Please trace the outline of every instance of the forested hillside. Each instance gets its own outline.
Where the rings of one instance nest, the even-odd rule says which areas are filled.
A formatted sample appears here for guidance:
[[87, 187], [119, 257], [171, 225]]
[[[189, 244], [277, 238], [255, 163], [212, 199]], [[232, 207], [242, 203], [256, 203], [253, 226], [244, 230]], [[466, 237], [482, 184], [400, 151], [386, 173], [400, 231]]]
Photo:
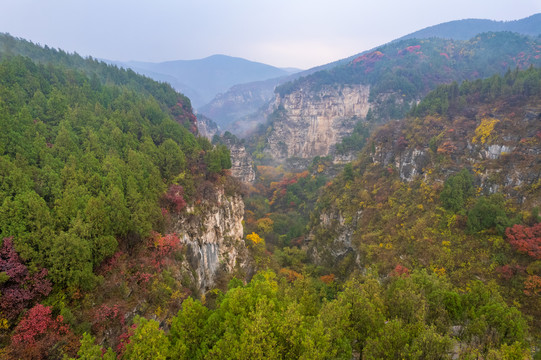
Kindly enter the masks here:
[[405, 120], [391, 123], [375, 132], [357, 161], [329, 184], [318, 201], [317, 210], [312, 219], [308, 249], [312, 259], [340, 278], [347, 278], [355, 269], [389, 275], [425, 269], [451, 282], [462, 289], [469, 289], [472, 281], [481, 280], [499, 289], [508, 303], [514, 304], [530, 318], [532, 334], [538, 339], [541, 315], [539, 256], [539, 211], [540, 201], [539, 184], [541, 144], [541, 71], [532, 67], [526, 71], [510, 71], [504, 76], [494, 76], [486, 80], [441, 86], [414, 108]]
[[[177, 121], [185, 122], [189, 127], [192, 116], [188, 101], [169, 87], [111, 67], [102, 66], [111, 74], [106, 83], [61, 65], [37, 64], [27, 58], [7, 56], [0, 64], [0, 231], [3, 242], [0, 259], [2, 342], [6, 346], [12, 334], [11, 348], [5, 355], [11, 354], [14, 358], [57, 357], [64, 350], [51, 348], [55, 343], [38, 343], [45, 337], [50, 342], [53, 335], [39, 332], [54, 332], [56, 342], [73, 335], [71, 327], [86, 326], [74, 313], [85, 310], [84, 301], [104, 280], [102, 268], [105, 259], [109, 259], [120, 250], [128, 254], [148, 245], [148, 239], [161, 239], [160, 233], [166, 229], [167, 212], [179, 212], [186, 204], [202, 198], [203, 189], [221, 178], [222, 169], [230, 167], [229, 152], [224, 146], [215, 148], [205, 139], [196, 137]], [[24, 321], [39, 321], [39, 315], [44, 322], [30, 325]], [[66, 348], [68, 354], [76, 348]]]
[[416, 31], [401, 38], [399, 40], [414, 38], [418, 39], [435, 38], [442, 38], [462, 40], [467, 40], [478, 34], [488, 32], [496, 32], [507, 31], [530, 36], [537, 36], [541, 34], [541, 29], [539, 26], [541, 19], [541, 14], [536, 14], [523, 19], [511, 21], [498, 21], [482, 19], [471, 19], [457, 20], [435, 25]]
[[387, 44], [354, 59], [347, 64], [328, 70], [321, 71], [277, 87], [276, 92], [282, 96], [293, 92], [301, 88], [305, 91], [313, 91], [328, 86], [341, 86], [351, 84], [363, 84], [370, 85], [370, 100], [374, 105], [374, 114], [383, 119], [401, 118], [409, 108], [412, 101], [417, 100], [440, 84], [488, 77], [498, 73], [503, 74], [507, 69], [517, 67], [522, 68], [541, 64], [541, 43], [539, 39], [508, 32], [480, 34], [468, 40], [447, 40], [438, 38], [422, 39], [408, 39]]
[[[228, 148], [218, 142], [214, 145], [191, 132], [194, 118], [189, 101], [166, 85], [95, 61], [6, 37], [0, 66], [0, 357], [4, 359], [475, 359], [539, 359], [541, 338], [541, 267], [540, 240], [541, 70], [532, 66], [525, 70], [511, 69], [485, 79], [438, 86], [403, 117], [372, 132], [360, 125], [348, 141], [362, 150], [358, 158], [336, 175], [330, 158], [316, 157], [305, 171], [288, 171], [282, 166], [258, 165], [256, 182], [241, 187], [229, 174], [231, 162]], [[404, 97], [411, 100], [446, 77], [446, 70], [423, 81], [424, 48], [411, 44], [399, 55], [413, 60], [403, 72], [387, 55], [397, 77], [381, 84], [382, 95], [391, 84], [400, 84]], [[527, 45], [531, 51], [512, 61], [523, 63], [538, 61], [538, 41], [509, 34], [486, 34], [467, 43], [478, 50], [447, 49], [448, 58], [466, 57], [500, 73], [501, 60], [479, 58], [487, 42]], [[380, 65], [365, 58], [347, 66], [368, 76]], [[355, 71], [326, 75], [356, 81]], [[437, 53], [445, 42], [429, 41], [431, 51]], [[311, 87], [327, 81], [319, 75], [312, 78]], [[245, 146], [228, 133], [227, 143]], [[464, 65], [456, 73], [471, 74]], [[264, 143], [251, 145], [261, 151]]]

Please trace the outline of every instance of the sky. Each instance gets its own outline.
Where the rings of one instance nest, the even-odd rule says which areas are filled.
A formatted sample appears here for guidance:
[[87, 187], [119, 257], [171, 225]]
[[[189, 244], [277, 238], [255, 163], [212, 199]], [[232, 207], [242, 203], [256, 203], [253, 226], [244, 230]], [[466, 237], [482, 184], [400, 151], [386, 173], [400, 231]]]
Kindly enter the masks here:
[[41, 44], [86, 56], [110, 60], [159, 62], [173, 60], [199, 59], [215, 54], [222, 54], [239, 57], [280, 67], [293, 67], [305, 69], [338, 60], [375, 47], [420, 29], [448, 21], [470, 18], [477, 18], [509, 21], [523, 18], [541, 12], [541, 0], [320, 0], [99, 0], [0, 0], [0, 31]]

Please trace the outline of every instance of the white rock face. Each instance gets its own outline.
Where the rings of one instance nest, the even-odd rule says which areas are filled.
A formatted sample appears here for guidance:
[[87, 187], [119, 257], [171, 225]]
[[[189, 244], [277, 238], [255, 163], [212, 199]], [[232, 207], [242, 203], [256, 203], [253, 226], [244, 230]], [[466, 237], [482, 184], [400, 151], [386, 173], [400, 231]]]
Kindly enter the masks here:
[[411, 149], [400, 156], [400, 158], [396, 161], [395, 165], [399, 172], [400, 178], [404, 181], [410, 182], [414, 180], [416, 176], [422, 174], [423, 165], [427, 165], [429, 157], [426, 151], [417, 149]]
[[191, 269], [195, 274], [196, 280], [201, 290], [209, 290], [215, 283], [217, 275], [221, 272], [230, 273], [238, 266], [243, 266], [246, 260], [246, 249], [243, 237], [243, 228], [242, 224], [244, 213], [244, 204], [240, 195], [229, 197], [225, 196], [223, 189], [217, 189], [218, 198], [216, 203], [203, 202], [197, 210], [192, 207], [188, 209], [186, 213], [177, 218], [172, 227], [172, 231], [178, 234], [182, 244], [187, 247], [187, 254]]
[[230, 155], [232, 164], [231, 171], [232, 176], [236, 177], [241, 181], [247, 183], [251, 183], [255, 181], [256, 176], [255, 172], [252, 158], [247, 152], [245, 146], [241, 144], [227, 143], [227, 145], [230, 151]]
[[203, 116], [199, 115], [198, 117], [197, 124], [198, 131], [201, 136], [205, 137], [211, 141], [214, 135], [220, 134], [220, 130], [218, 126], [211, 120]]
[[285, 118], [274, 122], [273, 129], [268, 138], [268, 146], [266, 150], [274, 159], [284, 159], [293, 157], [306, 158], [329, 155], [333, 146], [352, 132], [355, 122], [352, 117], [365, 117], [370, 107], [369, 100], [369, 86], [361, 85], [345, 85], [340, 87], [327, 86], [316, 92], [300, 90], [287, 95], [282, 98], [278, 96], [275, 101], [275, 109], [283, 108], [285, 112]]
[[498, 159], [501, 155], [505, 153], [510, 153], [513, 149], [514, 151], [514, 147], [510, 147], [505, 145], [490, 145], [484, 152], [485, 157], [489, 159]]

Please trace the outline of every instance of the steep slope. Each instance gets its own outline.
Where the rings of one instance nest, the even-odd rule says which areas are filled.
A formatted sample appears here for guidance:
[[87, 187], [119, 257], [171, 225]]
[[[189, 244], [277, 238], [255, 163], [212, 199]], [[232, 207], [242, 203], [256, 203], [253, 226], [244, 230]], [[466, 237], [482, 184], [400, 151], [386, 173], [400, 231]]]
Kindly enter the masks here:
[[[197, 137], [179, 123], [185, 119], [190, 128], [194, 118], [189, 101], [166, 84], [160, 84], [131, 72], [17, 40], [9, 53], [2, 53], [0, 68], [0, 281], [1, 357], [8, 359], [73, 357], [78, 347], [78, 336], [92, 329], [109, 341], [117, 342], [117, 337], [127, 331], [126, 322], [138, 315], [158, 314], [163, 319], [177, 311], [182, 298], [220, 284], [245, 265], [244, 255], [246, 251], [242, 234], [243, 202], [236, 183], [225, 170], [231, 166], [228, 150], [222, 146], [215, 147], [206, 139]], [[36, 63], [26, 57], [12, 55], [14, 49], [31, 50], [44, 63]], [[46, 323], [29, 326], [37, 332], [25, 331], [27, 315], [31, 321]], [[28, 341], [18, 341], [23, 334]]]
[[393, 270], [425, 268], [446, 277], [458, 285], [475, 278], [485, 281], [494, 280], [506, 288], [507, 300], [524, 303], [523, 311], [533, 316], [535, 328], [539, 329], [541, 306], [539, 295], [539, 256], [526, 243], [536, 244], [535, 235], [525, 236], [523, 245], [515, 241], [515, 233], [539, 224], [538, 208], [541, 204], [540, 184], [541, 164], [541, 70], [533, 68], [523, 72], [509, 72], [503, 77], [496, 76], [487, 80], [440, 87], [417, 106], [410, 116], [402, 121], [389, 123], [374, 133], [358, 160], [331, 183], [318, 201], [319, 210], [315, 214], [308, 246], [312, 257], [317, 263], [327, 266], [337, 275], [345, 276], [355, 269], [376, 268], [382, 274], [390, 274]]
[[134, 91], [153, 96], [159, 102], [160, 108], [175, 117], [178, 122], [186, 127], [193, 133], [197, 133], [196, 121], [190, 100], [185, 96], [175, 91], [169, 84], [159, 83], [149, 78], [141, 76], [130, 70], [123, 70], [92, 58], [84, 58], [76, 54], [69, 54], [60, 49], [56, 49], [46, 46], [42, 47], [24, 39], [15, 38], [8, 34], [0, 33], [0, 59], [4, 60], [18, 55], [28, 57], [38, 63], [64, 67], [77, 70], [82, 72], [91, 79], [92, 86], [96, 86], [100, 83], [124, 86]]
[[[361, 56], [377, 49], [372, 49], [341, 60], [320, 66], [285, 77], [264, 82], [253, 83], [237, 86], [218, 96], [199, 110], [217, 122], [225, 130], [231, 131], [236, 135], [244, 137], [253, 132], [260, 123], [264, 122], [265, 115], [255, 114], [255, 110], [267, 103], [273, 101], [273, 92], [276, 85], [284, 84], [320, 71], [327, 70], [344, 65]], [[537, 36], [541, 34], [541, 13], [515, 21], [503, 22], [488, 20], [459, 20], [433, 26], [410, 34], [394, 41], [398, 41], [414, 38], [423, 39], [435, 37], [458, 40], [468, 40], [476, 35], [484, 32], [509, 31], [524, 35]], [[239, 123], [234, 123], [235, 119]]]
[[344, 136], [351, 134], [356, 123], [355, 117], [364, 122], [370, 109], [372, 122], [383, 122], [403, 116], [410, 106], [438, 84], [487, 77], [495, 73], [503, 73], [510, 68], [524, 68], [530, 65], [541, 65], [541, 40], [506, 32], [482, 34], [466, 41], [435, 39], [398, 41], [381, 47], [374, 51], [358, 57], [347, 64], [327, 71], [321, 71], [277, 87], [273, 107], [276, 111], [269, 124], [273, 127], [264, 135], [267, 142], [265, 152], [272, 158], [282, 160], [289, 157], [309, 158], [332, 155], [336, 146]]
[[207, 117], [202, 114], [197, 114], [197, 123], [198, 133], [202, 136], [206, 138], [211, 142], [215, 135], [219, 135], [220, 131], [219, 127], [214, 121]]

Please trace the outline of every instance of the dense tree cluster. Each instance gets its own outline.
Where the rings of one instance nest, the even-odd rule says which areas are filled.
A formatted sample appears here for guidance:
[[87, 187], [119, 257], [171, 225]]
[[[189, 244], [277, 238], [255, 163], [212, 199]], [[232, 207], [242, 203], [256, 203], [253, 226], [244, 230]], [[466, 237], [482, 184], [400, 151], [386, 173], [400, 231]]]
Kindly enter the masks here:
[[[104, 279], [95, 271], [120, 248], [128, 252], [144, 243], [154, 230], [162, 231], [169, 211], [177, 213], [183, 210], [187, 201], [195, 201], [202, 196], [201, 192], [223, 176], [223, 170], [230, 167], [229, 152], [224, 146], [213, 147], [206, 139], [197, 138], [190, 131], [191, 123], [183, 121], [192, 107], [182, 109], [184, 98], [167, 86], [130, 74], [133, 79], [123, 82], [125, 71], [103, 65], [97, 66], [117, 76], [102, 82], [65, 66], [38, 64], [27, 58], [6, 55], [0, 65], [0, 235], [3, 240], [0, 255], [0, 287], [1, 291], [0, 320], [3, 332], [22, 329], [24, 311], [51, 294], [55, 297], [62, 293], [77, 297], [80, 292], [90, 291]], [[68, 336], [60, 322], [51, 321], [44, 331]], [[53, 346], [54, 337], [46, 336], [48, 346]], [[140, 87], [146, 84], [150, 86], [146, 91]]]
[[446, 116], [450, 112], [457, 112], [459, 109], [464, 108], [467, 101], [473, 98], [477, 101], [483, 101], [490, 102], [502, 97], [511, 98], [524, 98], [541, 95], [541, 69], [533, 67], [531, 67], [524, 71], [519, 71], [517, 67], [514, 71], [508, 69], [504, 76], [496, 75], [484, 80], [479, 79], [474, 81], [464, 81], [460, 86], [455, 82], [448, 85], [442, 85], [437, 88], [426, 96], [418, 105], [411, 110], [411, 115], [416, 116], [424, 116], [429, 114]]
[[[487, 356], [520, 359], [525, 353], [526, 321], [517, 309], [506, 304], [493, 285], [484, 285], [478, 281], [469, 283], [469, 290], [464, 292], [454, 287], [444, 278], [422, 271], [389, 278], [383, 283], [374, 275], [355, 276], [341, 288], [333, 282], [326, 283], [317, 279], [300, 277], [292, 281], [271, 271], [259, 272], [246, 286], [236, 279], [232, 280], [225, 294], [219, 293], [217, 302], [211, 307], [191, 298], [186, 299], [177, 315], [172, 318], [170, 329], [167, 333], [159, 329], [157, 321], [136, 318], [125, 345], [121, 351], [123, 359], [153, 358], [196, 359], [228, 358], [237, 359], [346, 359], [352, 358], [373, 359], [407, 358], [412, 359], [450, 359], [454, 353], [464, 358], [475, 356]], [[78, 354], [82, 359], [98, 352], [99, 346], [93, 343], [93, 339], [85, 334]]]

